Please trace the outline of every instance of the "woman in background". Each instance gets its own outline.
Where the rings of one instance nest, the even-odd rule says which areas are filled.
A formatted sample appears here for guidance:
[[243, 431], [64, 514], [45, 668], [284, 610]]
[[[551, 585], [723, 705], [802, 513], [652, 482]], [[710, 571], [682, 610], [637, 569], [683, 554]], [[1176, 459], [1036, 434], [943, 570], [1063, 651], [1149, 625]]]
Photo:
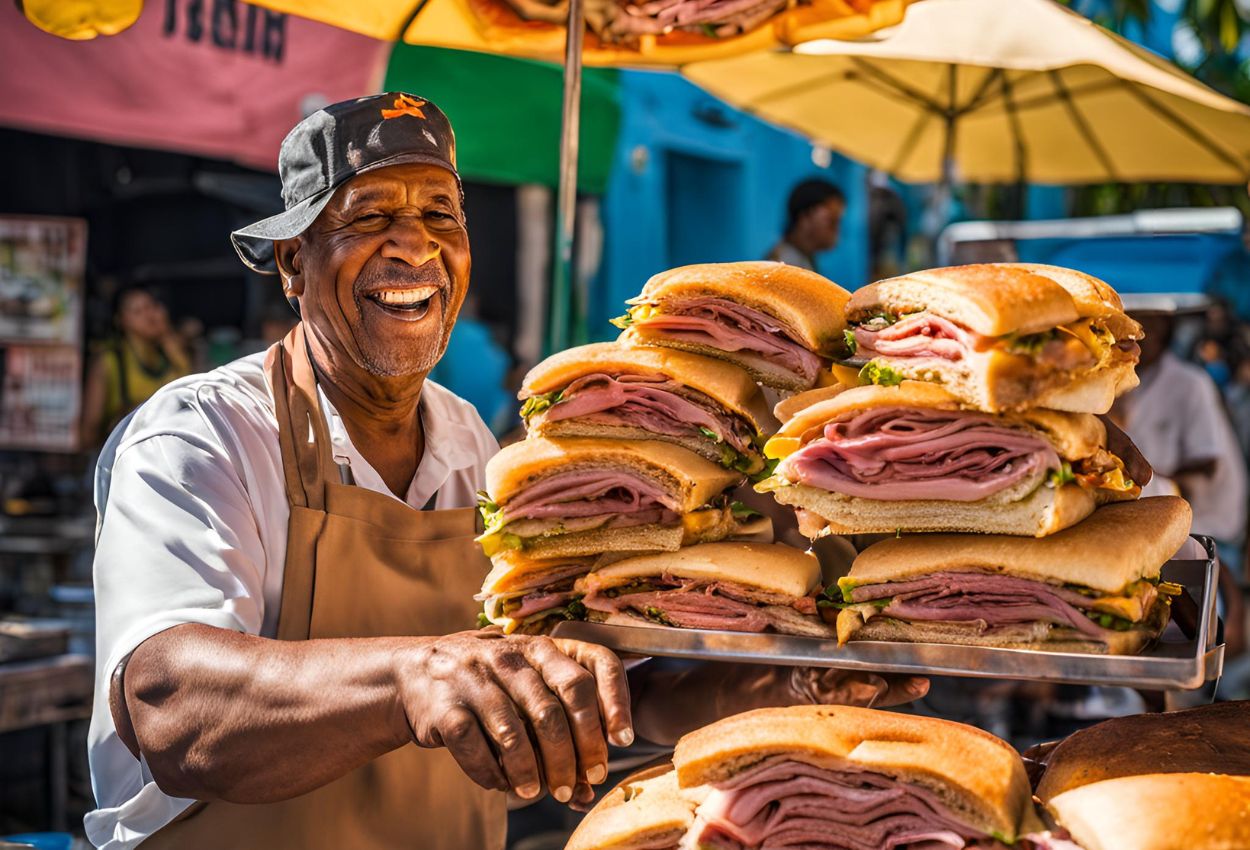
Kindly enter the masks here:
[[88, 374], [83, 401], [82, 444], [84, 449], [97, 448], [121, 420], [166, 384], [191, 372], [190, 364], [181, 339], [171, 325], [166, 307], [148, 290], [138, 286], [129, 286], [118, 291], [114, 299], [113, 319], [117, 333], [115, 339], [103, 348], [95, 358]]

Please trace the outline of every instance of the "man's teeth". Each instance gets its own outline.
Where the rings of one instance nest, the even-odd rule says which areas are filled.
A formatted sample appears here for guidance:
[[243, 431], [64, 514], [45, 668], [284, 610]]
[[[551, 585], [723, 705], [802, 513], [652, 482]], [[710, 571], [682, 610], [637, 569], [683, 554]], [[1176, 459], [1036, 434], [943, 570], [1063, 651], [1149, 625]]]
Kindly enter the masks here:
[[424, 287], [417, 289], [395, 290], [384, 290], [370, 296], [384, 305], [404, 307], [416, 305], [428, 300], [437, 291], [437, 287]]

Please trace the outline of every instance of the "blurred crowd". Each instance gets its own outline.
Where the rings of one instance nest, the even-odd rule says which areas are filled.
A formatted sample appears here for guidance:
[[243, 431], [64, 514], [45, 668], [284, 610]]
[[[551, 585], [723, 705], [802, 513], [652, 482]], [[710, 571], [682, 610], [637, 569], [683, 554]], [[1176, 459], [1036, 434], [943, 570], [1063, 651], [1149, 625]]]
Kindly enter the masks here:
[[1211, 304], [1201, 316], [1191, 323], [1192, 339], [1180, 339], [1190, 360], [1203, 367], [1221, 393], [1244, 459], [1250, 457], [1250, 322], [1243, 321], [1233, 314], [1224, 303], [1218, 301]]

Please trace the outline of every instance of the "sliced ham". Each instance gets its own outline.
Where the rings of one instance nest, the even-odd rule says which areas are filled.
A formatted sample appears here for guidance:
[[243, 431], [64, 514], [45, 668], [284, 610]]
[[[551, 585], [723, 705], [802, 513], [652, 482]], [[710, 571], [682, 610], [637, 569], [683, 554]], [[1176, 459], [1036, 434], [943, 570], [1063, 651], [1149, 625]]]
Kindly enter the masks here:
[[1045, 622], [1074, 629], [1091, 638], [1099, 639], [1111, 633], [1088, 618], [1082, 611], [1092, 609], [1094, 600], [1072, 590], [1018, 577], [976, 572], [936, 572], [902, 582], [889, 582], [857, 587], [851, 591], [851, 600], [858, 603], [889, 598], [890, 604], [881, 610], [883, 615], [911, 621], [982, 623], [988, 628], [1036, 622]]
[[651, 524], [674, 525], [680, 521], [680, 514], [665, 508], [652, 508], [631, 513], [608, 513], [589, 516], [564, 518], [559, 516], [536, 519], [520, 519], [508, 523], [506, 527], [508, 532], [523, 537], [538, 537], [551, 532], [574, 533], [606, 528], [628, 528]]
[[560, 593], [538, 593], [526, 595], [520, 599], [521, 604], [514, 610], [508, 612], [508, 616], [520, 620], [539, 612], [562, 607], [576, 597], [571, 591]]
[[[579, 378], [564, 390], [560, 401], [533, 419], [532, 424], [578, 419], [594, 424], [635, 427], [667, 436], [700, 435], [700, 427], [710, 430], [736, 450], [746, 452], [750, 447], [750, 434], [744, 422], [721, 409], [707, 397], [664, 378], [649, 379], [643, 376], [599, 373]], [[690, 399], [689, 395], [702, 396], [702, 404]]]
[[812, 441], [779, 464], [778, 473], [790, 482], [857, 497], [885, 500], [934, 499], [967, 502], [985, 499], [1047, 469], [1058, 469], [1061, 463], [1053, 446], [1038, 435], [1005, 426], [992, 416], [976, 412], [890, 406], [863, 411], [850, 418], [825, 425], [823, 436]]
[[732, 850], [785, 847], [838, 850], [962, 850], [969, 847], [1002, 848], [993, 838], [963, 823], [932, 792], [873, 771], [825, 769], [777, 755], [754, 765], [726, 782], [717, 784], [697, 810], [691, 832], [693, 846]]
[[766, 592], [729, 582], [706, 582], [662, 576], [650, 582], [654, 590], [621, 593], [612, 597], [596, 585], [593, 573], [587, 583], [587, 594], [582, 600], [587, 609], [607, 614], [631, 611], [644, 616], [657, 611], [670, 624], [683, 628], [748, 632], [761, 632], [772, 629], [781, 633], [828, 637], [831, 631], [816, 617], [814, 600], [796, 600], [785, 595]]
[[646, 328], [648, 333], [676, 340], [699, 343], [730, 352], [746, 351], [799, 375], [807, 383], [814, 382], [821, 369], [821, 359], [796, 339], [772, 316], [724, 299], [709, 297], [679, 299], [665, 304], [665, 312], [639, 321], [636, 326]]
[[654, 481], [626, 469], [591, 469], [566, 470], [544, 478], [514, 495], [503, 508], [504, 522], [510, 522], [516, 519], [567, 518], [636, 513], [662, 507], [675, 511], [679, 508], [677, 500]]
[[878, 328], [859, 326], [854, 329], [856, 344], [856, 356], [870, 359], [875, 356], [898, 357], [932, 357], [955, 361], [962, 360], [968, 352], [986, 350], [996, 342], [995, 338], [983, 336], [962, 327], [945, 318], [924, 312]]

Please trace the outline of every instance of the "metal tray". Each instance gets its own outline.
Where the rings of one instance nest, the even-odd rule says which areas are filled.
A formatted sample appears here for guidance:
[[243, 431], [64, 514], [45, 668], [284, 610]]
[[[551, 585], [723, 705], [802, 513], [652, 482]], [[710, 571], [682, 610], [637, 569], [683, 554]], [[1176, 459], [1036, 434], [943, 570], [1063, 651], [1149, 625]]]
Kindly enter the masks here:
[[1163, 566], [1163, 579], [1183, 585], [1196, 607], [1196, 627], [1189, 637], [1173, 621], [1158, 642], [1139, 655], [1111, 656], [925, 643], [877, 642], [852, 642], [840, 648], [834, 640], [782, 635], [599, 624], [571, 621], [558, 624], [553, 636], [597, 643], [623, 653], [706, 660], [812, 666], [919, 675], [1029, 680], [1130, 687], [1151, 690], [1193, 690], [1222, 674], [1224, 647], [1215, 643], [1217, 620], [1214, 612], [1218, 570], [1213, 542], [1208, 538], [1194, 536], [1207, 552], [1207, 560], [1172, 560]]

